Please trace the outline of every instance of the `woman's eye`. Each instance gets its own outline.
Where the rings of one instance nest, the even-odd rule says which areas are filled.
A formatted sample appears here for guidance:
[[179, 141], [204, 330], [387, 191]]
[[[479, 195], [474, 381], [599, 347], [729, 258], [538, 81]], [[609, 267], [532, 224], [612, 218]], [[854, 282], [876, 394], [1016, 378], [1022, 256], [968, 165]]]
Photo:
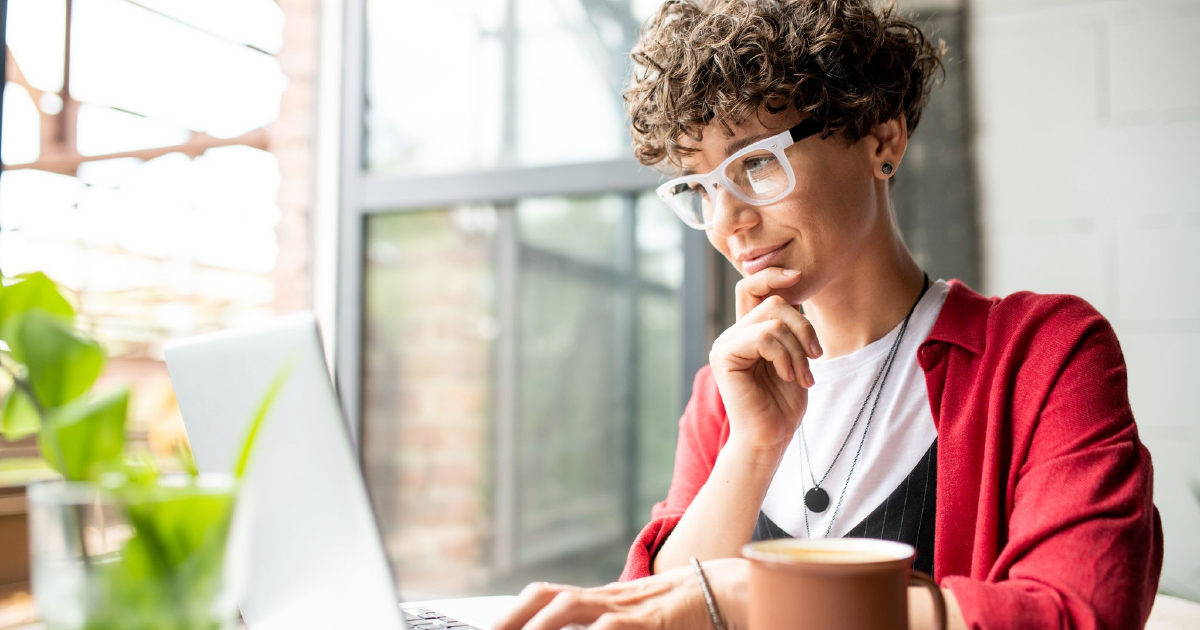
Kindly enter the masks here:
[[774, 161], [774, 157], [767, 157], [753, 157], [746, 159], [743, 163], [743, 167], [746, 172], [752, 173], [756, 171], [762, 170], [770, 167]]

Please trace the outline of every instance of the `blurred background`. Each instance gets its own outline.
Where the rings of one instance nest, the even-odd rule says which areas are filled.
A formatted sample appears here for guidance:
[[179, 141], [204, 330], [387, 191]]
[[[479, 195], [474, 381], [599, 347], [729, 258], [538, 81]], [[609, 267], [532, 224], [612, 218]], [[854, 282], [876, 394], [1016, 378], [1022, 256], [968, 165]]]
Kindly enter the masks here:
[[[631, 541], [670, 481], [677, 420], [713, 338], [732, 321], [734, 271], [652, 195], [659, 175], [633, 162], [619, 90], [629, 71], [628, 52], [656, 0], [469, 0], [453, 3], [382, 0], [7, 0], [0, 187], [0, 267], [7, 276], [40, 269], [73, 290], [83, 320], [113, 355], [104, 378], [135, 384], [135, 433], [141, 448], [168, 456], [184, 432], [161, 355], [165, 341], [302, 309], [315, 309], [391, 560], [403, 591], [414, 596], [510, 593], [532, 579], [594, 584], [616, 580]], [[1081, 294], [1113, 322], [1127, 357], [1132, 406], [1156, 467], [1155, 494], [1167, 538], [1162, 590], [1200, 602], [1200, 419], [1191, 393], [1200, 354], [1200, 205], [1193, 196], [1200, 138], [1200, 79], [1190, 63], [1200, 55], [1200, 0], [904, 0], [900, 5], [950, 46], [945, 78], [913, 138], [895, 189], [897, 211], [910, 246], [932, 277], [961, 279], [987, 295], [1027, 290]], [[15, 488], [43, 474], [32, 441], [0, 444], [0, 486]], [[20, 583], [19, 561], [0, 565], [0, 585]], [[23, 519], [21, 501], [0, 501], [0, 515]]]

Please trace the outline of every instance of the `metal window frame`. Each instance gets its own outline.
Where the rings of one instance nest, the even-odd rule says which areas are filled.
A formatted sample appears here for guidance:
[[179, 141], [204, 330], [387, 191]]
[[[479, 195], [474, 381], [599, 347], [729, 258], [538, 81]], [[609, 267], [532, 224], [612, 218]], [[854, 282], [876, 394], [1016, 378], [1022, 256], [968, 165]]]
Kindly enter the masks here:
[[[406, 177], [372, 174], [365, 169], [365, 127], [367, 47], [366, 0], [327, 0], [322, 4], [321, 73], [318, 84], [316, 201], [314, 211], [314, 306], [323, 330], [331, 332], [325, 338], [326, 353], [359, 461], [362, 466], [364, 295], [366, 221], [375, 214], [411, 212], [463, 204], [491, 203], [507, 209], [522, 198], [624, 194], [631, 204], [637, 193], [654, 189], [662, 175], [631, 158]], [[507, 574], [521, 561], [513, 555], [517, 526], [515, 478], [518, 446], [506, 426], [514, 426], [519, 403], [514, 378], [518, 340], [510, 334], [498, 349], [496, 372], [501, 380], [496, 405], [497, 442], [492, 464], [497, 476], [493, 570]], [[689, 395], [694, 372], [707, 362], [712, 292], [710, 282], [713, 254], [702, 231], [684, 230], [684, 279], [681, 287], [683, 366], [679, 377], [682, 391], [681, 410]], [[498, 263], [504, 273], [501, 290], [514, 293], [500, 301], [501, 328], [516, 326], [516, 270], [518, 251], [500, 252]], [[501, 231], [513, 236], [516, 229], [515, 213], [502, 212]], [[510, 89], [505, 95], [510, 107], [516, 96]], [[630, 445], [637, 445], [633, 436], [626, 436]]]
[[[504, 204], [531, 197], [634, 193], [653, 189], [661, 180], [660, 174], [631, 158], [418, 176], [377, 175], [366, 171], [364, 138], [365, 76], [367, 47], [366, 0], [327, 0], [323, 8], [322, 57], [323, 78], [319, 106], [318, 154], [337, 156], [318, 163], [316, 226], [336, 229], [336, 238], [318, 242], [315, 264], [315, 306], [325, 330], [335, 332], [325, 341], [334, 358], [332, 369], [351, 434], [357, 446], [362, 432], [362, 370], [364, 246], [366, 220], [373, 214], [405, 212], [470, 203]], [[684, 330], [684, 391], [690, 392], [691, 376], [704, 362], [708, 286], [707, 244], [701, 232], [685, 231]]]

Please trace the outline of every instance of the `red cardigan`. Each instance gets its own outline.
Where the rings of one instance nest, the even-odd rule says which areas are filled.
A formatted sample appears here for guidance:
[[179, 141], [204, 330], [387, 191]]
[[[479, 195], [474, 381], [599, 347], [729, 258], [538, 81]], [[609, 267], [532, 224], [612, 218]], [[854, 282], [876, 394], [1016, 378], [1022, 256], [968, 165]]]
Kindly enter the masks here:
[[[986, 298], [954, 280], [942, 310], [918, 356], [939, 438], [934, 570], [938, 583], [953, 591], [970, 629], [1030, 628], [1127, 629], [1144, 627], [1155, 593], [1162, 564], [1162, 531], [1158, 513], [1152, 502], [1152, 463], [1139, 439], [1127, 396], [1126, 366], [1111, 325], [1084, 300], [1071, 296], [1018, 293], [1005, 298]], [[681, 419], [673, 479], [666, 500], [653, 507], [652, 520], [634, 542], [621, 580], [649, 576], [653, 557], [707, 479], [730, 428], [712, 374], [706, 366], [696, 376], [693, 395]]]

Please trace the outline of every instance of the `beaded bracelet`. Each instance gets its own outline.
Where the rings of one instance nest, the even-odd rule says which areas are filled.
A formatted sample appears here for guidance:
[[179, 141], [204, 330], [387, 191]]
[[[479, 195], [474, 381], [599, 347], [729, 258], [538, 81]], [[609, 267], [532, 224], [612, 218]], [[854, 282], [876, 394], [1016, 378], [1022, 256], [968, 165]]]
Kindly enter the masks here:
[[708, 607], [714, 630], [725, 630], [725, 625], [721, 617], [717, 608], [715, 599], [711, 591], [709, 584], [699, 561], [695, 556], [691, 556], [689, 561], [695, 571], [702, 590], [703, 595]]

